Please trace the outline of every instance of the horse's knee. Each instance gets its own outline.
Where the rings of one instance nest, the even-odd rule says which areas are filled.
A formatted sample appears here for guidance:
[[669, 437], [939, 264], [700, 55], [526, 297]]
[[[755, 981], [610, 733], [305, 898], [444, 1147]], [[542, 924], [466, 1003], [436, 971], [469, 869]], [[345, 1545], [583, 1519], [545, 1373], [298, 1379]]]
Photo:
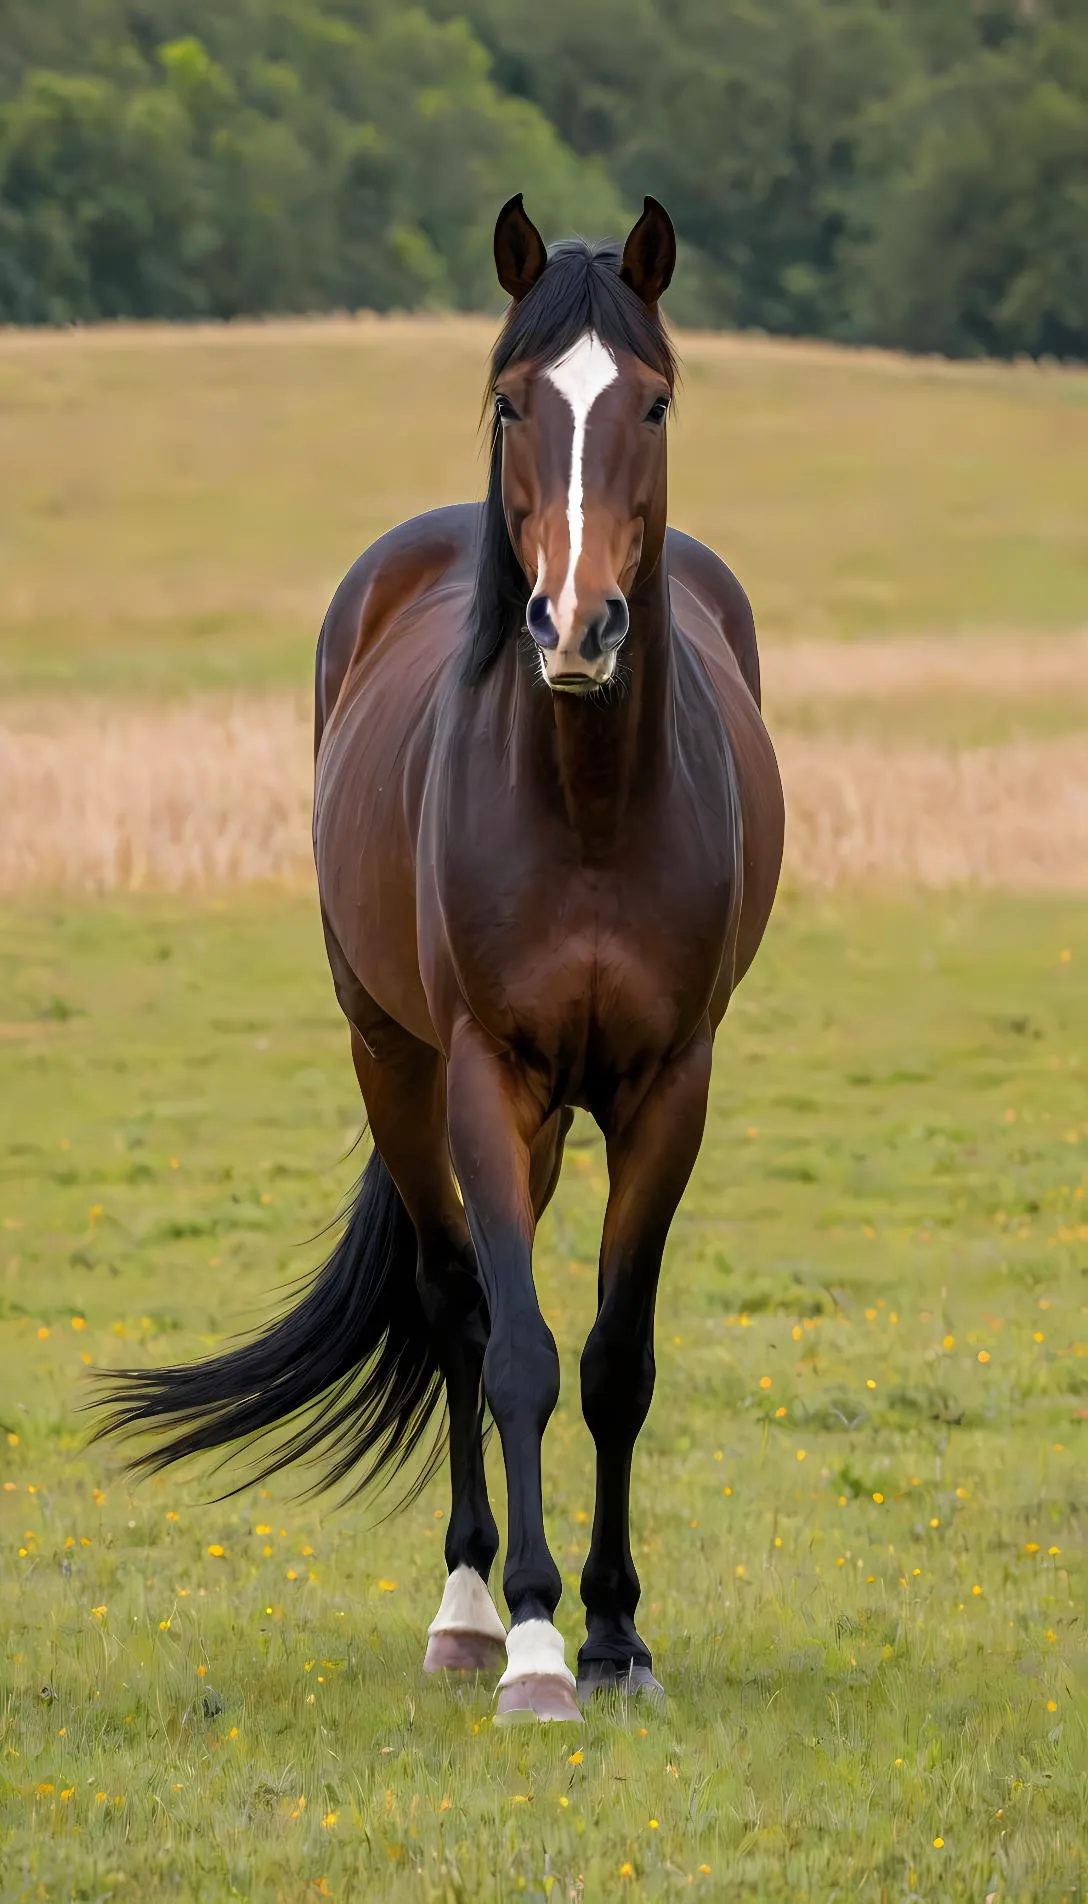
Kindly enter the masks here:
[[583, 1351], [580, 1367], [583, 1414], [594, 1440], [598, 1442], [611, 1438], [634, 1439], [647, 1417], [653, 1394], [656, 1370], [652, 1348], [649, 1342], [619, 1341], [598, 1323], [591, 1332]]
[[521, 1425], [542, 1435], [559, 1398], [560, 1366], [555, 1339], [539, 1311], [533, 1316], [526, 1315], [493, 1321], [483, 1366], [484, 1387], [487, 1399], [501, 1433]]

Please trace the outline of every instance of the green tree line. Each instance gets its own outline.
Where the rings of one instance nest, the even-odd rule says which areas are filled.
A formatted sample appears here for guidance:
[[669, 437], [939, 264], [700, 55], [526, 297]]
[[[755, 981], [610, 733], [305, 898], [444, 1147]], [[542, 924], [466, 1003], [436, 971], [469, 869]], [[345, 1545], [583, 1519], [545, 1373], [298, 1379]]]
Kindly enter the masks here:
[[684, 251], [671, 311], [682, 320], [961, 354], [1088, 356], [1088, 0], [423, 0], [0, 0], [0, 322], [59, 323], [121, 317], [187, 318], [326, 309], [496, 306], [489, 237], [498, 203], [519, 188], [546, 236], [620, 234], [648, 190], [670, 206]]

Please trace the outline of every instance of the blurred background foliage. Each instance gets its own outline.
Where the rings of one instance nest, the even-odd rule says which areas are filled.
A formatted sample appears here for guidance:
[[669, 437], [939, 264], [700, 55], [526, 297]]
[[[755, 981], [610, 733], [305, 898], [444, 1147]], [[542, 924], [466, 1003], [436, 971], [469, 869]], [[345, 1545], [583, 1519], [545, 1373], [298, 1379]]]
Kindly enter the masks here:
[[671, 310], [682, 321], [960, 354], [1088, 356], [1088, 6], [1081, 0], [546, 0], [230, 0], [0, 0], [0, 322], [34, 324], [128, 317], [199, 318], [340, 308], [495, 307], [489, 236], [498, 203], [520, 188], [545, 235], [619, 233], [648, 190], [668, 203], [686, 252]]

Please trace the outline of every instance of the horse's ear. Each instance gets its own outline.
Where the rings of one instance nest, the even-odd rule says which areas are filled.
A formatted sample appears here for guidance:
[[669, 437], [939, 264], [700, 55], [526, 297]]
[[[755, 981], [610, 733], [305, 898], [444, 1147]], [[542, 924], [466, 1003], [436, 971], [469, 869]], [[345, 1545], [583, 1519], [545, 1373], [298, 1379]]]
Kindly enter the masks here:
[[497, 274], [501, 286], [516, 303], [522, 299], [538, 280], [547, 263], [547, 253], [541, 236], [523, 209], [522, 194], [518, 193], [501, 208], [496, 224], [494, 238], [494, 252]]
[[665, 208], [652, 196], [645, 196], [643, 212], [626, 240], [620, 270], [620, 277], [652, 312], [670, 283], [676, 261], [676, 239], [673, 224]]

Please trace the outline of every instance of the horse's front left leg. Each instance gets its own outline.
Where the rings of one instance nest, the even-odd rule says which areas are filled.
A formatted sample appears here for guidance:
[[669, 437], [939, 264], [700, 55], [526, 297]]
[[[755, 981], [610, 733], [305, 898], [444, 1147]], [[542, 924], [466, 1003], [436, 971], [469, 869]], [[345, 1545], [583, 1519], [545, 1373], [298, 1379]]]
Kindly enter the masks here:
[[641, 1587], [631, 1552], [629, 1528], [630, 1483], [634, 1444], [650, 1407], [655, 1377], [653, 1330], [657, 1283], [668, 1230], [698, 1154], [704, 1128], [711, 1063], [710, 1028], [661, 1070], [633, 1112], [606, 1133], [610, 1186], [600, 1263], [598, 1315], [582, 1355], [581, 1376], [584, 1415], [596, 1445], [597, 1464], [594, 1522], [581, 1588], [587, 1619], [587, 1638], [578, 1655], [578, 1690], [581, 1697], [612, 1688], [663, 1694], [653, 1674], [651, 1655], [634, 1624]]
[[472, 1027], [460, 1029], [451, 1046], [447, 1075], [450, 1147], [488, 1305], [490, 1329], [483, 1365], [484, 1390], [500, 1435], [507, 1477], [509, 1525], [504, 1589], [511, 1615], [506, 1668], [499, 1686], [498, 1719], [579, 1720], [573, 1680], [553, 1618], [561, 1593], [561, 1578], [546, 1541], [542, 1510], [541, 1443], [559, 1394], [559, 1362], [555, 1342], [536, 1301], [531, 1255], [535, 1226], [532, 1190], [532, 1145], [545, 1119], [538, 1086], [506, 1056], [490, 1051]]

